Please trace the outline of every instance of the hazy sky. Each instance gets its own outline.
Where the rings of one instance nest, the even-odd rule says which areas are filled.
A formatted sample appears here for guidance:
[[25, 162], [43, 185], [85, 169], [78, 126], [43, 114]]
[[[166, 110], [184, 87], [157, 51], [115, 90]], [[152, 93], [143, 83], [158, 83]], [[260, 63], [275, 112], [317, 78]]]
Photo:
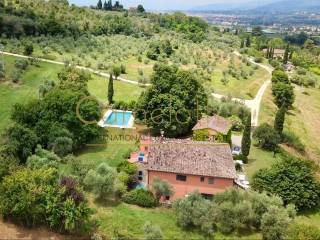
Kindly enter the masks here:
[[[125, 7], [136, 6], [139, 4], [143, 4], [147, 9], [154, 10], [169, 10], [173, 9], [186, 10], [190, 9], [194, 7], [210, 4], [221, 3], [231, 3], [229, 4], [235, 3], [248, 2], [253, 0], [120, 0], [120, 1]], [[69, 0], [70, 3], [74, 3], [80, 5], [96, 5], [96, 4], [98, 0]], [[258, 1], [262, 1], [260, 0], [255, 0]], [[115, 0], [113, 0], [114, 3]]]

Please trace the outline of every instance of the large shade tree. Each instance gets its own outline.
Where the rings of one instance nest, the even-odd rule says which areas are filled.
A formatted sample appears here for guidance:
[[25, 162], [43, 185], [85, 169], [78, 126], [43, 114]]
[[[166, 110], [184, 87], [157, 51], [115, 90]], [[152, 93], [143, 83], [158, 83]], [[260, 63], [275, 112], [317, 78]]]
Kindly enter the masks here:
[[276, 82], [278, 83], [273, 84], [272, 89], [272, 93], [274, 97], [274, 102], [280, 109], [283, 105], [284, 106], [287, 108], [291, 108], [294, 102], [295, 98], [294, 89], [292, 85], [290, 84], [285, 83], [281, 82]]
[[40, 100], [32, 100], [24, 104], [18, 104], [14, 106], [11, 117], [15, 124], [6, 131], [5, 135], [7, 136], [5, 144], [11, 147], [16, 156], [23, 162], [33, 153], [37, 144], [39, 144], [46, 148], [52, 149], [62, 157], [76, 149], [86, 144], [96, 140], [103, 135], [102, 129], [98, 127], [96, 123], [100, 117], [100, 108], [98, 103], [88, 94], [87, 87], [88, 76], [82, 72], [74, 69], [66, 68], [59, 75], [60, 83], [54, 87]]
[[150, 127], [158, 133], [161, 129], [165, 131], [165, 135], [170, 136], [179, 136], [187, 133], [192, 128], [203, 111], [207, 103], [207, 98], [204, 89], [191, 72], [178, 70], [177, 67], [158, 64], [154, 66], [154, 73], [151, 80], [152, 85], [140, 98], [137, 107], [137, 115], [141, 120], [145, 120]]
[[315, 208], [319, 203], [320, 195], [320, 183], [314, 176], [315, 169], [310, 162], [305, 161], [291, 157], [285, 157], [282, 161], [277, 163], [269, 168], [260, 170], [253, 176], [252, 187], [256, 190], [262, 192], [266, 192], [270, 194], [276, 194], [282, 198], [285, 204], [293, 203], [299, 210]]

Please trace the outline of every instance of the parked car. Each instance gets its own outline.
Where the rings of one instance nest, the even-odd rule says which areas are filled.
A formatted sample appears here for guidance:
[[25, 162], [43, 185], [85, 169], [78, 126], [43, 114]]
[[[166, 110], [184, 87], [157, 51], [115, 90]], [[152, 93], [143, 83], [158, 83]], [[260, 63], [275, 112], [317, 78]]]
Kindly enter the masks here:
[[237, 146], [234, 146], [232, 149], [232, 155], [237, 156], [241, 154], [241, 147]]

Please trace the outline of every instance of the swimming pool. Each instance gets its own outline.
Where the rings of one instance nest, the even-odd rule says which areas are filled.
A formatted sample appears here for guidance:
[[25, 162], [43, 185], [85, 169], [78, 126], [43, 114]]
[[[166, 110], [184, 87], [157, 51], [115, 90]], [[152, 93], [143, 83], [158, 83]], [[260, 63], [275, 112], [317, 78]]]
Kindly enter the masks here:
[[99, 123], [99, 126], [104, 127], [108, 127], [127, 128], [133, 128], [134, 120], [133, 114], [131, 111], [113, 110], [108, 110], [105, 114], [103, 118]]

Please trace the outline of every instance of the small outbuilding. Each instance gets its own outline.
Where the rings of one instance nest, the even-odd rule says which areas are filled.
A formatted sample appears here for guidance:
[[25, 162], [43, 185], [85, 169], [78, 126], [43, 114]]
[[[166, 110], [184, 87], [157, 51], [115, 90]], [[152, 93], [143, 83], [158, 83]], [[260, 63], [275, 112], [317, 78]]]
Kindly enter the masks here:
[[212, 116], [206, 116], [199, 120], [192, 130], [193, 130], [193, 140], [198, 141], [208, 141], [222, 143], [227, 143], [231, 144], [231, 136], [232, 122], [220, 116], [216, 115]]

